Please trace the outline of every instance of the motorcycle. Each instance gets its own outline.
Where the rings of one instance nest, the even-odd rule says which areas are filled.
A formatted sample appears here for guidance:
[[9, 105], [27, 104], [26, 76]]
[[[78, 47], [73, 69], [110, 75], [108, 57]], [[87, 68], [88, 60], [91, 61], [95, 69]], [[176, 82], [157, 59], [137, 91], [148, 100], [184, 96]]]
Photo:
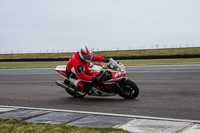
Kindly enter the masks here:
[[66, 76], [66, 65], [57, 66], [55, 69], [56, 72], [65, 78], [64, 82], [60, 81], [56, 81], [56, 84], [61, 87], [65, 89], [68, 93], [74, 97], [78, 97], [81, 98], [85, 96], [85, 95], [100, 96], [114, 96], [118, 94], [120, 96], [126, 99], [132, 99], [136, 98], [139, 94], [139, 89], [137, 85], [131, 80], [126, 77], [125, 78], [126, 73], [126, 69], [124, 65], [122, 63], [116, 62], [112, 59], [111, 59], [106, 66], [105, 66], [101, 64], [94, 64], [89, 67], [87, 74], [89, 75], [96, 76], [100, 76], [101, 81], [97, 83], [93, 84], [88, 82], [83, 82], [86, 86], [86, 91], [82, 92], [78, 91], [76, 91], [75, 86]]

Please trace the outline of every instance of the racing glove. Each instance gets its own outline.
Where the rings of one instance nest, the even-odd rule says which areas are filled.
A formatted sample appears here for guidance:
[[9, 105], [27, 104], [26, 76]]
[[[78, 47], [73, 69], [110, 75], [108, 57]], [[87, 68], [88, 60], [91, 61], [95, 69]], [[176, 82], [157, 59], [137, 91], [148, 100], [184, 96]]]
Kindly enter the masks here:
[[110, 58], [106, 58], [105, 56], [104, 61], [104, 62], [108, 62], [112, 59]]

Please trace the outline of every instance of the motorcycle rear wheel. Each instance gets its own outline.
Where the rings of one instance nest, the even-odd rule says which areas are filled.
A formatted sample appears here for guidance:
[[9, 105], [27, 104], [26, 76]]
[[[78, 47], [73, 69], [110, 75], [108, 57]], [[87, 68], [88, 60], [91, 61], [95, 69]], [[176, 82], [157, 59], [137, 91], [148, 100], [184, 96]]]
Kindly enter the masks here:
[[[81, 94], [83, 95], [80, 94], [75, 91], [71, 91], [67, 88], [65, 88], [66, 92], [70, 94], [72, 96], [78, 98], [82, 98], [87, 94]], [[69, 88], [70, 81], [66, 79], [65, 78], [64, 82]], [[76, 86], [70, 85], [72, 90], [76, 90], [74, 89], [75, 87]]]
[[82, 95], [76, 92], [72, 92], [66, 89], [67, 92], [72, 96], [78, 98], [82, 98], [87, 94], [84, 94]]
[[132, 81], [128, 79], [126, 81], [118, 83], [117, 88], [117, 93], [122, 97], [128, 99], [132, 99], [136, 98], [139, 94], [139, 89], [137, 85]]

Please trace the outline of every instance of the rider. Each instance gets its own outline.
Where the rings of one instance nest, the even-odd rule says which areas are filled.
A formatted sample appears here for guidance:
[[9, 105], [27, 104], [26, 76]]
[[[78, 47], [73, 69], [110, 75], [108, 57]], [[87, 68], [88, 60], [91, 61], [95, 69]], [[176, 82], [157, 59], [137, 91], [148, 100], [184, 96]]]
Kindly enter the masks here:
[[78, 91], [83, 92], [85, 88], [85, 86], [84, 82], [97, 83], [100, 79], [100, 77], [93, 76], [87, 75], [88, 68], [89, 68], [91, 64], [91, 60], [93, 62], [109, 62], [110, 58], [106, 58], [98, 56], [93, 55], [93, 53], [92, 49], [86, 46], [82, 46], [80, 50], [81, 51], [74, 53], [68, 62], [66, 68], [66, 75], [71, 82], [77, 87], [74, 88]]

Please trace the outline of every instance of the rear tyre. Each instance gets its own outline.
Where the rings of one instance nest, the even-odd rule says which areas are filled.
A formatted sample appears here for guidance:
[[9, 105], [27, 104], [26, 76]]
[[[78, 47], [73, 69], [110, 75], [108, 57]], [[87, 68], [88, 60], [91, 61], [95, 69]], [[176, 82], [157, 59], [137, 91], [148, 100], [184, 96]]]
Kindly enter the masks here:
[[117, 84], [116, 87], [117, 85], [116, 89], [117, 93], [122, 97], [128, 99], [132, 99], [136, 98], [139, 94], [139, 89], [137, 85], [132, 81], [128, 79], [124, 81]]
[[66, 89], [65, 90], [72, 96], [78, 98], [83, 98], [86, 94], [87, 93], [79, 94], [79, 93], [75, 91], [76, 92], [72, 92]]
[[87, 94], [85, 93], [80, 94], [79, 92], [75, 91], [74, 87], [75, 89], [75, 86], [73, 85], [71, 85], [69, 80], [65, 79], [64, 83], [69, 87], [70, 85], [72, 89], [73, 87], [74, 91], [68, 90], [70, 89], [65, 88], [66, 92], [67, 92], [72, 96], [78, 98], [82, 98]]

